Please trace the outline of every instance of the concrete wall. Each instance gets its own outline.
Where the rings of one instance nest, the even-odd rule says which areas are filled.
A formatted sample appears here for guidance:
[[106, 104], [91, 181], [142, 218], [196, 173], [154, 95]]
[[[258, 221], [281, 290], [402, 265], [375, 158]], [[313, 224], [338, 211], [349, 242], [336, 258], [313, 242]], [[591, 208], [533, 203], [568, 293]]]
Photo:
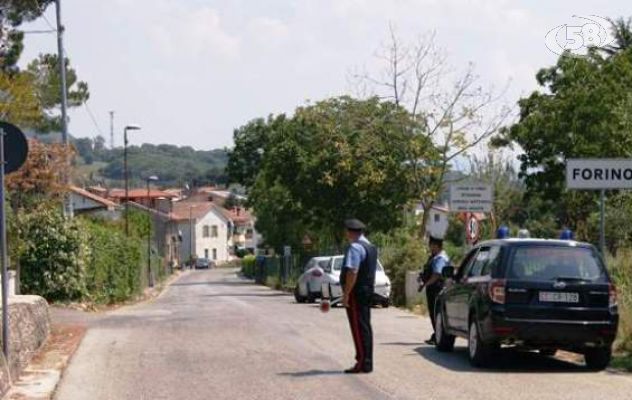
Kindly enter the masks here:
[[50, 319], [46, 300], [38, 296], [10, 296], [9, 301], [9, 357], [7, 361], [0, 351], [0, 396], [5, 394], [10, 386], [12, 379], [15, 380], [44, 343], [50, 332]]
[[415, 304], [419, 303], [425, 295], [425, 292], [418, 293], [419, 284], [417, 281], [419, 274], [418, 272], [410, 271], [406, 273], [406, 285], [405, 287], [406, 301], [408, 305]]

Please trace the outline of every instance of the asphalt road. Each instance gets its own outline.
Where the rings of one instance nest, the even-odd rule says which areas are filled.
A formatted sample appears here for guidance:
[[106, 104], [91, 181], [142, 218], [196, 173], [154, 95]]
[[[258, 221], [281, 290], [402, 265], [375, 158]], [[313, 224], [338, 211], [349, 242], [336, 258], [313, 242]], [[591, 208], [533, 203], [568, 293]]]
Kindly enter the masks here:
[[233, 270], [212, 270], [186, 273], [153, 302], [120, 309], [90, 324], [90, 328], [64, 376], [56, 396], [58, 400], [145, 399], [394, 399], [513, 399], [573, 399], [632, 399], [632, 377], [611, 372], [588, 373], [579, 365], [534, 354], [503, 353], [495, 370], [474, 370], [468, 365], [463, 341], [458, 341], [455, 353], [442, 355], [421, 342], [430, 335], [429, 321], [396, 309], [376, 309], [373, 313], [375, 340], [375, 373], [353, 377], [339, 372], [353, 363], [352, 343], [343, 309], [336, 309], [323, 315], [315, 305], [297, 305], [291, 296], [259, 286], [238, 278]]

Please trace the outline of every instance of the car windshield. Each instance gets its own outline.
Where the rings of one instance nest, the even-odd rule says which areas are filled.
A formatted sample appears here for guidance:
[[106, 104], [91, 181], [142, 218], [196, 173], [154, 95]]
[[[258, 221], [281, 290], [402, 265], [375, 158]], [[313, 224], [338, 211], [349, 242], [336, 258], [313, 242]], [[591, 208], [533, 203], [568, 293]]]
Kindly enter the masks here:
[[589, 248], [569, 247], [535, 246], [516, 247], [513, 257], [508, 277], [515, 280], [537, 281], [568, 280], [598, 282], [606, 282], [605, 269], [595, 251]]
[[342, 267], [343, 261], [343, 257], [337, 257], [333, 259], [333, 270], [336, 271], [340, 271]]

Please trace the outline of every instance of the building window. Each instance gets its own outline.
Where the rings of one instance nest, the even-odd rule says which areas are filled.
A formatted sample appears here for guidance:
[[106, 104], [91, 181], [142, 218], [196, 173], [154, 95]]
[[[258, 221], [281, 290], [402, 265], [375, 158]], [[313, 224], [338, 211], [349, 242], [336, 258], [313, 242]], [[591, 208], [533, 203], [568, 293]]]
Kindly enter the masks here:
[[216, 225], [214, 225], [212, 226], [211, 237], [215, 238], [218, 237], [218, 226]]
[[204, 252], [206, 260], [207, 259], [209, 258], [209, 249], [205, 249]]
[[435, 222], [438, 222], [436, 223], [440, 222], [440, 214], [435, 214], [434, 217]]
[[215, 247], [213, 250], [213, 260], [217, 260], [217, 250]]
[[206, 225], [204, 226], [203, 227], [203, 236], [204, 238], [208, 238], [210, 236], [209, 233], [209, 227], [210, 226]]
[[248, 239], [252, 239], [254, 234], [254, 233], [253, 229], [247, 229], [245, 235], [246, 238]]

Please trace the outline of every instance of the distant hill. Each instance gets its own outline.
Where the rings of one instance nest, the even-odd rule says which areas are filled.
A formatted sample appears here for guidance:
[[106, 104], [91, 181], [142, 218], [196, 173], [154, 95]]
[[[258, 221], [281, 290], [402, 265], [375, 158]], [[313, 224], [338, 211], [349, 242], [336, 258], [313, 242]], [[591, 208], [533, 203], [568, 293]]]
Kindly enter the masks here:
[[[205, 150], [196, 150], [188, 146], [181, 147], [168, 144], [155, 145], [151, 144], [144, 144], [140, 146], [128, 146], [128, 167], [131, 181], [133, 186], [141, 185], [147, 177], [155, 175], [159, 178], [159, 185], [166, 186], [173, 186], [216, 184], [225, 184], [227, 179], [225, 173], [228, 158], [227, 149]], [[77, 167], [82, 183], [90, 184], [103, 183], [113, 185], [121, 185], [124, 178], [123, 148], [106, 149], [102, 139], [81, 138], [72, 140], [80, 157]]]

